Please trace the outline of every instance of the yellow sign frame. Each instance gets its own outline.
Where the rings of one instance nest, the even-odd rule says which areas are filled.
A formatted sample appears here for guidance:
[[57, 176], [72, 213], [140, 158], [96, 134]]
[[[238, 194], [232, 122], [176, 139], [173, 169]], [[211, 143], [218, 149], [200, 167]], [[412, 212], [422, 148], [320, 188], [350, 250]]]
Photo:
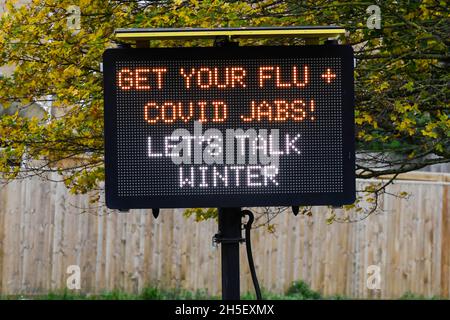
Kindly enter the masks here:
[[115, 29], [115, 37], [118, 39], [128, 41], [161, 40], [165, 40], [188, 39], [192, 38], [199, 39], [205, 39], [228, 38], [229, 40], [239, 38], [259, 38], [282, 37], [294, 37], [308, 39], [314, 39], [333, 38], [345, 34], [346, 29], [336, 26], [328, 27], [259, 27], [237, 28], [217, 28], [213, 29], [193, 28], [172, 28], [138, 29]]

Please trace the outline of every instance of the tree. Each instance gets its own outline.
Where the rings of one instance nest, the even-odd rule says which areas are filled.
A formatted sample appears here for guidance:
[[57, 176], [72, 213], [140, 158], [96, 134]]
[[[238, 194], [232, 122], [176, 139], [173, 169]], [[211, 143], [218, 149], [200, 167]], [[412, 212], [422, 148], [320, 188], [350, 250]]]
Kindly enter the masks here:
[[[339, 41], [354, 45], [358, 64], [355, 72], [356, 92], [356, 117], [358, 154], [356, 172], [359, 178], [373, 178], [388, 174], [396, 174], [418, 169], [430, 164], [450, 162], [449, 75], [449, 14], [446, 1], [378, 1], [382, 20], [381, 29], [369, 29], [365, 23], [369, 16], [365, 9], [374, 2], [358, 1], [235, 1], [213, 0], [163, 1], [35, 0], [23, 6], [14, 6], [12, 1], [6, 1], [6, 13], [0, 18], [0, 65], [14, 65], [14, 71], [0, 78], [0, 103], [4, 108], [18, 103], [24, 108], [34, 103], [51, 103], [54, 111], [43, 117], [22, 117], [20, 112], [0, 114], [0, 174], [3, 181], [34, 175], [45, 176], [49, 172], [58, 172], [65, 183], [74, 192], [84, 193], [98, 188], [104, 179], [103, 158], [103, 110], [101, 56], [104, 50], [117, 44], [113, 34], [114, 28], [141, 27], [215, 27], [313, 25], [341, 25], [350, 32]], [[193, 46], [205, 44], [205, 41], [154, 41], [150, 46]], [[244, 40], [244, 44], [299, 44], [302, 40]], [[67, 10], [70, 5], [78, 6], [81, 14], [79, 31], [69, 27], [77, 17]], [[386, 183], [363, 190], [378, 195], [385, 191]]]

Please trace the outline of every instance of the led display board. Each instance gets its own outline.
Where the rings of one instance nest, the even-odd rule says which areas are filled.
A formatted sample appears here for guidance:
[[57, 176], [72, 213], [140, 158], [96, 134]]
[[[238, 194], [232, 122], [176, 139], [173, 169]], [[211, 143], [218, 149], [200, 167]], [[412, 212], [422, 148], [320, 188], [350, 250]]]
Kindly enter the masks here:
[[277, 46], [182, 48], [108, 49], [104, 54], [105, 148], [105, 185], [107, 207], [120, 209], [141, 208], [224, 207], [301, 205], [340, 205], [352, 203], [355, 198], [353, 52], [350, 46], [334, 45], [311, 46]]

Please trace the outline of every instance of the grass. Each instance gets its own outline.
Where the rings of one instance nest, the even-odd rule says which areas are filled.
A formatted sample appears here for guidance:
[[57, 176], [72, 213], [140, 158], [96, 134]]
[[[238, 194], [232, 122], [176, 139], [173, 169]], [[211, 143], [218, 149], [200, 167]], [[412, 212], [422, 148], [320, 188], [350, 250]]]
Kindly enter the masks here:
[[[98, 294], [81, 294], [66, 290], [53, 292], [43, 295], [17, 295], [1, 296], [0, 299], [13, 300], [29, 299], [38, 300], [207, 300], [212, 299], [213, 301], [221, 297], [209, 295], [205, 290], [199, 290], [194, 292], [182, 289], [163, 289], [155, 287], [149, 287], [144, 289], [138, 294], [132, 294], [117, 290]], [[264, 290], [262, 293], [265, 300], [334, 300], [352, 299], [341, 295], [328, 296], [323, 296], [318, 292], [311, 289], [308, 284], [303, 281], [296, 281], [291, 286], [284, 294], [277, 294]], [[434, 299], [432, 300], [443, 299], [437, 296], [429, 297], [418, 295], [408, 292], [399, 298], [401, 300], [415, 300]], [[241, 296], [241, 300], [256, 300], [255, 294], [249, 292]]]
[[439, 296], [435, 296], [427, 297], [423, 295], [419, 295], [409, 292], [404, 293], [399, 299], [402, 300], [447, 300], [449, 299], [445, 298]]
[[98, 294], [84, 294], [66, 290], [57, 291], [42, 295], [15, 295], [1, 296], [0, 300], [25, 300], [29, 299], [38, 300], [197, 300], [220, 299], [220, 297], [212, 296], [201, 290], [194, 292], [182, 289], [174, 289], [170, 290], [151, 287], [143, 289], [139, 294], [133, 294], [118, 290], [109, 291]]

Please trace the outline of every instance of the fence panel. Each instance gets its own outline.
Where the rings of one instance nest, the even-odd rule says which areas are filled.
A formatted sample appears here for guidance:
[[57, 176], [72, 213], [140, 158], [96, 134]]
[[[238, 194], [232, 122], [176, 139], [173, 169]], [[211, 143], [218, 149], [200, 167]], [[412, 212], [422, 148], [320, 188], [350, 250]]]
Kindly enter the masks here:
[[[69, 265], [78, 265], [81, 269], [81, 291], [93, 293], [116, 289], [137, 292], [150, 285], [194, 290], [203, 289], [212, 294], [220, 294], [220, 250], [211, 247], [211, 238], [217, 229], [216, 221], [198, 222], [182, 217], [182, 210], [163, 210], [156, 221], [147, 210], [132, 210], [126, 214], [108, 210], [101, 206], [89, 204], [89, 196], [74, 196], [69, 194], [63, 185], [34, 179], [11, 182], [0, 191], [0, 294], [35, 294], [65, 288], [68, 275], [66, 271]], [[418, 294], [449, 296], [450, 292], [450, 174], [416, 173], [404, 176], [388, 189], [392, 193], [407, 191], [410, 195], [406, 201], [385, 194], [379, 203], [383, 211], [360, 222], [326, 224], [329, 208], [314, 207], [312, 216], [294, 216], [288, 211], [273, 219], [277, 231], [272, 234], [261, 228], [254, 231], [252, 238], [255, 262], [261, 285], [268, 290], [281, 293], [287, 289], [293, 281], [302, 279], [325, 295], [339, 294], [357, 298], [396, 298], [408, 291]], [[369, 290], [366, 285], [369, 265], [379, 266], [381, 279], [380, 290]], [[245, 253], [245, 248], [241, 246], [242, 292], [253, 291]]]

